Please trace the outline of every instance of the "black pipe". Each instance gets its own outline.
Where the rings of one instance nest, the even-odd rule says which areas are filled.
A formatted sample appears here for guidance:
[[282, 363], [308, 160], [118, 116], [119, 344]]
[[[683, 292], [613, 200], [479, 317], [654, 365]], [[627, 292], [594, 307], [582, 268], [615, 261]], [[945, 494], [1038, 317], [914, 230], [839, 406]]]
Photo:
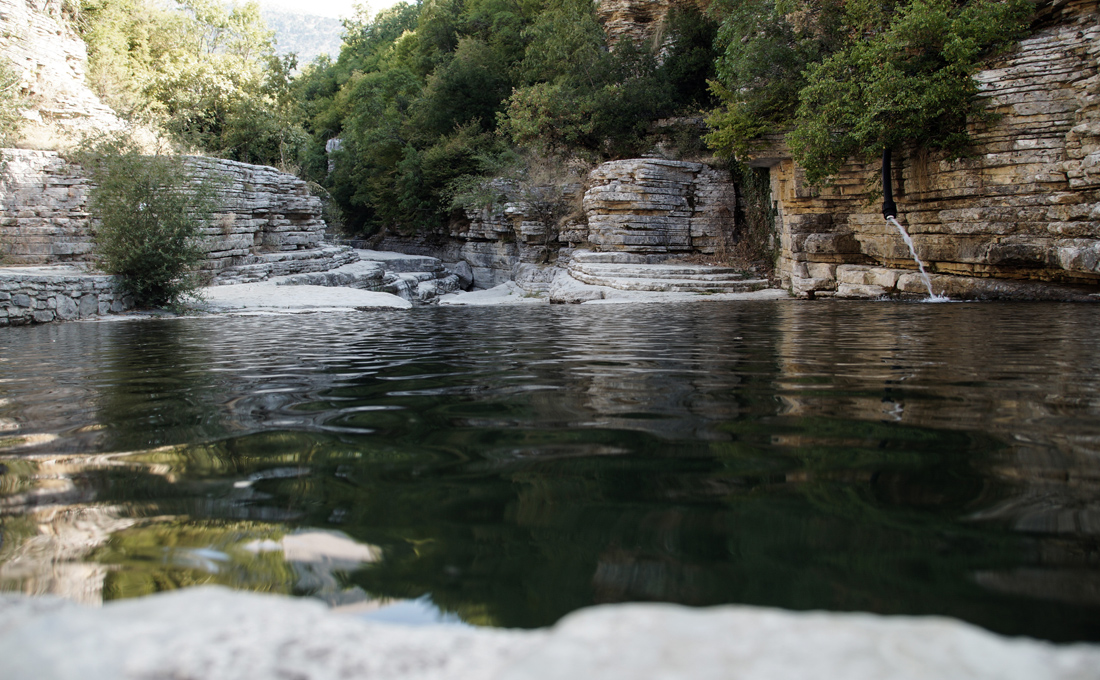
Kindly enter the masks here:
[[891, 161], [891, 150], [887, 147], [883, 149], [882, 162], [882, 175], [883, 197], [882, 212], [885, 219], [896, 218], [898, 214], [897, 206], [893, 199], [892, 192]]

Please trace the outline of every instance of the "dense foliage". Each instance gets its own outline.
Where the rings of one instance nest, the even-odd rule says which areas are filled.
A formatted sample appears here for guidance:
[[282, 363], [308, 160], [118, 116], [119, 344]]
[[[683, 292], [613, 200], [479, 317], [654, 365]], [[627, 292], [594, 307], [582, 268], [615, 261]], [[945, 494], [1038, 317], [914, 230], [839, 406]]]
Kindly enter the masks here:
[[93, 236], [100, 267], [108, 273], [121, 276], [123, 287], [140, 306], [178, 305], [201, 285], [195, 271], [205, 256], [200, 241], [202, 225], [210, 218], [215, 179], [203, 180], [188, 172], [185, 161], [177, 156], [143, 154], [131, 141], [120, 137], [101, 141], [78, 153], [77, 158], [89, 171], [93, 184], [89, 194], [90, 210], [99, 219]]
[[183, 147], [238, 160], [276, 165], [297, 172], [336, 200], [352, 232], [371, 233], [383, 227], [409, 232], [437, 229], [458, 218], [489, 177], [502, 176], [529, 185], [543, 164], [563, 167], [637, 155], [653, 150], [659, 119], [710, 111], [707, 143], [722, 155], [741, 156], [765, 133], [786, 132], [793, 151], [815, 183], [835, 173], [848, 158], [877, 156], [884, 146], [914, 144], [961, 154], [967, 145], [966, 122], [982, 116], [972, 76], [987, 53], [1022, 34], [1032, 10], [1028, 0], [714, 0], [704, 12], [684, 4], [673, 9], [649, 45], [623, 40], [610, 47], [591, 0], [423, 0], [348, 20], [339, 58], [320, 57], [297, 73], [293, 56], [280, 58], [255, 3], [225, 6], [216, 0], [83, 0], [81, 19], [90, 54], [92, 82], [117, 109], [156, 121]]
[[256, 3], [227, 6], [216, 0], [178, 0], [174, 7], [150, 0], [83, 0], [79, 24], [89, 51], [89, 80], [101, 96], [117, 110], [129, 117], [152, 121], [167, 130], [176, 141], [185, 147], [244, 162], [291, 165], [306, 137], [299, 124], [298, 104], [291, 95], [291, 74], [296, 65], [294, 58], [276, 56], [272, 32], [266, 28]]
[[885, 148], [909, 144], [945, 149], [956, 156], [964, 151], [969, 139], [965, 128], [968, 117], [982, 114], [973, 77], [984, 54], [1022, 35], [1033, 8], [1028, 0], [861, 0], [843, 3], [831, 0], [801, 2], [763, 0], [718, 0], [716, 12], [724, 16], [720, 34], [723, 45], [715, 87], [725, 105], [709, 119], [714, 129], [708, 140], [716, 149], [729, 154], [744, 153], [762, 133], [790, 130], [789, 143], [812, 183], [825, 179], [851, 157], [872, 158]]
[[[508, 162], [537, 156], [576, 157], [593, 160], [638, 154], [650, 148], [653, 123], [660, 117], [713, 105], [704, 83], [713, 73], [714, 22], [695, 11], [676, 12], [667, 57], [660, 64], [653, 51], [626, 44], [610, 51], [590, 0], [435, 0], [417, 5], [400, 4], [371, 18], [347, 22], [344, 48], [336, 62], [322, 60], [310, 65], [296, 83], [315, 141], [305, 169], [327, 186], [346, 209], [352, 227], [369, 232], [384, 225], [408, 231], [437, 227], [454, 215], [454, 188], [469, 179], [492, 174]], [[334, 137], [341, 141], [329, 176], [323, 144]], [[525, 166], [504, 174], [526, 174], [532, 169]]]

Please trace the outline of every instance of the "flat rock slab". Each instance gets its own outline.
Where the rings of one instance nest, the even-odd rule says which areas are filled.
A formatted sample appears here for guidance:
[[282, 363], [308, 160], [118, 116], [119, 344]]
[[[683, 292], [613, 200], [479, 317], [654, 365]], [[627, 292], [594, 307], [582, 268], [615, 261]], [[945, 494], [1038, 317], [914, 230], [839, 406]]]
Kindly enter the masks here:
[[299, 311], [321, 309], [396, 308], [405, 309], [412, 307], [411, 303], [395, 295], [352, 288], [309, 285], [279, 285], [277, 280], [263, 282], [209, 287], [201, 290], [205, 302], [199, 307], [210, 312], [268, 311]]
[[1100, 647], [1089, 645], [1058, 646], [1033, 640], [1004, 638], [948, 618], [883, 617], [867, 614], [805, 613], [737, 606], [696, 609], [664, 604], [608, 605], [574, 612], [549, 629], [522, 631], [435, 626], [408, 627], [370, 622], [330, 611], [317, 601], [236, 592], [218, 587], [204, 587], [87, 608], [53, 599], [33, 599], [15, 595], [0, 596], [0, 655], [6, 680], [121, 680], [159, 678], [233, 680], [253, 678], [439, 680], [667, 680], [802, 680], [810, 678], [861, 680], [1096, 680], [1100, 666]]
[[529, 294], [512, 281], [493, 288], [465, 293], [448, 294], [439, 298], [439, 305], [468, 306], [502, 306], [540, 304], [548, 304], [548, 297]]
[[299, 274], [278, 277], [276, 284], [281, 285], [311, 285], [331, 287], [345, 287], [365, 289], [381, 287], [385, 272], [383, 265], [379, 262], [358, 261], [325, 271]]
[[435, 257], [411, 255], [389, 251], [357, 250], [358, 255], [362, 261], [377, 262], [382, 264], [386, 271], [402, 273], [411, 272], [438, 272], [443, 270], [443, 263]]
[[[664, 291], [643, 291], [610, 289], [604, 288], [605, 298], [585, 301], [583, 304], [618, 304], [697, 303], [735, 301], [791, 300], [790, 296], [786, 291], [777, 289], [766, 289], [749, 292], [733, 292], [711, 293]], [[594, 285], [593, 288], [603, 288]]]
[[[604, 280], [591, 278], [591, 282], [577, 279], [590, 279], [582, 274], [561, 270], [550, 285], [548, 293], [552, 303], [565, 304], [671, 303], [744, 300], [777, 300], [790, 298], [786, 291], [765, 288], [767, 281], [752, 282], [744, 287], [737, 286], [720, 292], [716, 290], [728, 284], [688, 286], [688, 290], [676, 290], [674, 286], [654, 284], [649, 290], [640, 285], [626, 286], [621, 285], [623, 280]], [[647, 280], [633, 279], [636, 284], [644, 284]], [[667, 284], [668, 280], [658, 283]]]
[[47, 266], [26, 266], [0, 267], [0, 277], [6, 278], [37, 277], [72, 277], [109, 276], [82, 266], [68, 265], [49, 265]]

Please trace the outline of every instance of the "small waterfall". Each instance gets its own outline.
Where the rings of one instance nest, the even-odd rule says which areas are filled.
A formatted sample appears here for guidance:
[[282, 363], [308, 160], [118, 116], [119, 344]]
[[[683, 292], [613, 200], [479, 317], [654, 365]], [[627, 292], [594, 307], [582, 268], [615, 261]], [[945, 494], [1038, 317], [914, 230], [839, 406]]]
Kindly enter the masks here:
[[946, 296], [938, 296], [934, 294], [930, 278], [927, 273], [924, 264], [917, 254], [912, 239], [902, 225], [893, 217], [888, 217], [887, 220], [893, 224], [898, 230], [905, 243], [908, 247], [912, 257], [918, 266], [920, 275], [929, 295], [929, 301], [937, 302], [949, 300]]

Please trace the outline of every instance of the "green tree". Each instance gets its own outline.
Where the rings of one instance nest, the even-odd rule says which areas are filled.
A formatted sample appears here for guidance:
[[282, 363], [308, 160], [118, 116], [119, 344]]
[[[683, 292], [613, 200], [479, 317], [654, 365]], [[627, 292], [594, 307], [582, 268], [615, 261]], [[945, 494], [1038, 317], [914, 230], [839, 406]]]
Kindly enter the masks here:
[[1028, 0], [976, 0], [960, 6], [948, 0], [916, 0], [898, 9], [884, 30], [868, 39], [856, 41], [807, 70], [794, 129], [789, 138], [791, 147], [813, 183], [836, 173], [848, 158], [873, 159], [886, 147], [895, 148], [908, 144], [943, 150], [958, 158], [971, 142], [966, 127], [968, 118], [985, 116], [973, 77], [985, 53], [1021, 36], [1033, 8]]
[[652, 122], [676, 109], [672, 84], [661, 76], [656, 55], [627, 41], [621, 42], [613, 52], [609, 50], [604, 32], [598, 23], [591, 0], [551, 0], [545, 11], [539, 14], [527, 32], [530, 40], [520, 69], [527, 84], [515, 90], [509, 100], [507, 112], [501, 118], [500, 125], [517, 144], [555, 154], [577, 153], [594, 158], [612, 158], [639, 154], [650, 146], [648, 135]]
[[103, 97], [126, 116], [157, 122], [181, 145], [240, 161], [289, 166], [307, 140], [290, 77], [297, 64], [293, 57], [280, 58], [275, 54], [274, 35], [264, 24], [256, 2], [226, 5], [214, 0], [180, 0], [166, 8], [149, 0], [85, 0], [82, 9], [82, 34], [89, 47], [89, 79]]
[[781, 0], [718, 0], [710, 11], [723, 19], [716, 36], [719, 52], [716, 63], [716, 79], [710, 82], [713, 91], [723, 105], [712, 112], [708, 120], [712, 130], [706, 139], [712, 147], [727, 155], [743, 154], [760, 135], [787, 129], [795, 116], [801, 91], [805, 85], [805, 69], [839, 47], [846, 35], [841, 21], [843, 4], [833, 1], [798, 4]]
[[201, 282], [196, 270], [206, 255], [200, 240], [202, 227], [210, 218], [217, 179], [193, 172], [181, 157], [161, 155], [143, 156], [134, 143], [122, 137], [107, 139], [79, 152], [76, 158], [89, 172], [93, 185], [89, 193], [90, 210], [97, 221], [94, 234], [95, 251], [101, 268], [108, 273], [122, 277], [122, 285], [139, 306], [179, 305], [186, 297], [193, 296]]
[[851, 158], [871, 159], [887, 147], [911, 145], [942, 149], [955, 156], [964, 153], [969, 141], [966, 121], [984, 117], [973, 77], [985, 56], [1024, 34], [1033, 8], [1028, 0], [857, 0], [841, 4], [834, 0], [805, 2], [758, 0], [735, 2], [723, 0], [713, 10], [723, 19], [719, 37], [722, 51], [713, 88], [724, 104], [708, 118], [712, 129], [706, 141], [721, 153], [734, 156], [745, 153], [763, 133], [784, 131], [810, 182], [823, 182]]
[[[651, 148], [652, 124], [659, 118], [705, 103], [715, 23], [697, 13], [674, 14], [672, 39], [661, 61], [654, 52], [627, 42], [610, 52], [591, 0], [429, 0], [418, 5], [399, 5], [370, 19], [362, 17], [346, 23], [347, 37], [336, 62], [321, 60], [308, 67], [294, 87], [309, 118], [308, 172], [340, 202], [352, 230], [369, 232], [385, 226], [405, 231], [438, 229], [464, 216], [451, 205], [451, 187], [457, 179], [479, 184], [497, 161], [485, 161], [519, 151], [596, 159], [634, 155]], [[339, 137], [340, 149], [327, 159], [324, 144]], [[329, 173], [326, 160], [333, 160], [335, 170]]]

